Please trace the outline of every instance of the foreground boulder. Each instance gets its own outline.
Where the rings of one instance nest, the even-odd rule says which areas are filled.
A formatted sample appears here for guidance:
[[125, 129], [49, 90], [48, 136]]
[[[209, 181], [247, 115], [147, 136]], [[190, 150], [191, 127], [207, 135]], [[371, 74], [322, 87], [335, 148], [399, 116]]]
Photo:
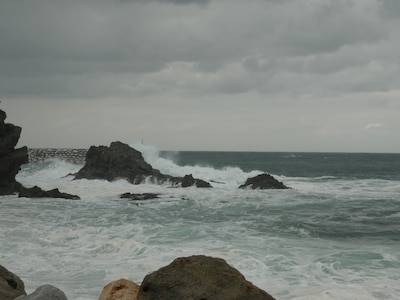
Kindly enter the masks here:
[[141, 284], [137, 298], [139, 300], [167, 300], [194, 299], [198, 300], [202, 299], [207, 300], [240, 300], [244, 299], [261, 300], [270, 300], [274, 299], [271, 295], [260, 289], [245, 279], [241, 273], [226, 263], [223, 259], [204, 256], [196, 256], [177, 258], [171, 264], [160, 269], [146, 276]]
[[100, 296], [98, 300], [137, 300], [137, 296], [139, 289], [139, 285], [132, 281], [125, 279], [119, 279], [108, 284], [104, 287]]
[[288, 187], [286, 186], [281, 182], [277, 180], [272, 176], [264, 173], [251, 178], [248, 178], [244, 184], [239, 186], [239, 188], [244, 189], [244, 188], [259, 189], [288, 189]]
[[33, 293], [26, 296], [21, 296], [15, 299], [16, 300], [67, 300], [67, 298], [63, 291], [51, 285], [43, 285], [39, 287], [33, 292]]
[[[85, 165], [81, 168], [75, 176], [74, 179], [103, 179], [109, 181], [113, 181], [119, 179], [125, 179], [133, 184], [140, 184], [145, 182], [149, 182], [161, 184], [169, 182], [173, 185], [178, 186], [182, 184], [183, 177], [174, 177], [169, 175], [163, 174], [158, 170], [153, 168], [150, 164], [146, 162], [140, 152], [126, 144], [117, 141], [110, 144], [110, 147], [102, 146], [91, 146], [87, 152]], [[196, 179], [201, 185], [205, 185], [200, 180]]]
[[3, 300], [12, 300], [22, 295], [26, 295], [26, 294], [23, 281], [17, 276], [1, 265], [0, 266], [0, 299]]
[[80, 200], [79, 196], [61, 192], [56, 188], [48, 191], [42, 190], [39, 186], [35, 186], [31, 188], [20, 187], [19, 197], [34, 198], [59, 198], [75, 200]]
[[16, 181], [15, 177], [19, 171], [22, 164], [28, 163], [28, 150], [26, 146], [15, 150], [15, 147], [19, 140], [21, 132], [21, 127], [10, 124], [4, 122], [7, 116], [4, 111], [0, 110], [0, 195], [8, 195], [17, 192], [22, 185]]

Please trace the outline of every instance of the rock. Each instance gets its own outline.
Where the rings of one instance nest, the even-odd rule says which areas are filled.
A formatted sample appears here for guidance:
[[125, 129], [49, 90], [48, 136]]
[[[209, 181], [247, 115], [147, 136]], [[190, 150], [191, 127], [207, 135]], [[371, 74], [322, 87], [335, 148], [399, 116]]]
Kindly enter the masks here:
[[26, 295], [26, 294], [23, 281], [17, 276], [1, 265], [0, 266], [0, 299], [3, 300], [11, 300], [17, 298], [17, 297], [22, 295]]
[[34, 198], [61, 198], [75, 200], [80, 200], [79, 196], [61, 192], [56, 188], [51, 190], [47, 191], [42, 190], [39, 186], [35, 186], [31, 188], [29, 188], [21, 187], [18, 198], [19, 197]]
[[194, 185], [195, 184], [195, 180], [191, 174], [189, 175], [185, 175], [183, 178], [181, 185], [181, 187], [189, 187]]
[[[103, 146], [91, 146], [87, 152], [85, 164], [78, 172], [73, 179], [102, 179], [110, 181], [121, 179], [125, 179], [133, 184], [140, 184], [147, 181], [160, 184], [166, 183], [168, 182], [176, 186], [182, 183], [183, 178], [162, 174], [159, 170], [155, 169], [145, 161], [141, 153], [128, 145], [117, 141], [118, 142], [112, 142], [109, 147]], [[196, 186], [206, 186], [207, 182], [195, 178]]]
[[272, 296], [255, 286], [250, 282], [246, 280], [240, 272], [229, 265], [223, 259], [199, 255], [199, 256], [184, 257], [175, 259], [172, 263], [146, 276], [141, 284], [137, 298], [139, 300], [168, 300], [172, 299], [199, 300], [243, 300], [247, 299], [258, 300], [274, 300]]
[[139, 289], [139, 285], [138, 285], [132, 281], [125, 279], [119, 279], [108, 284], [104, 287], [100, 296], [98, 300], [137, 300], [137, 296]]
[[181, 187], [189, 187], [194, 185], [199, 188], [212, 188], [211, 184], [208, 183], [208, 182], [198, 179], [193, 178], [192, 174], [190, 174], [184, 176], [181, 183]]
[[8, 195], [17, 192], [21, 186], [15, 179], [15, 177], [19, 171], [21, 165], [28, 162], [28, 150], [26, 146], [18, 149], [15, 149], [21, 134], [21, 127], [10, 124], [4, 122], [7, 117], [4, 111], [0, 110], [0, 195]]
[[148, 176], [153, 181], [159, 181], [163, 182], [168, 180], [168, 176], [163, 175], [144, 160], [141, 153], [125, 144], [120, 142], [111, 142], [110, 147], [102, 146], [91, 146], [86, 155], [86, 159], [84, 167], [79, 170], [74, 179], [80, 179], [84, 178], [89, 179], [104, 179], [110, 181], [118, 179], [125, 179], [134, 184], [143, 183]]
[[239, 187], [239, 188], [243, 189], [245, 188], [258, 189], [288, 189], [288, 187], [286, 186], [281, 182], [277, 180], [272, 176], [268, 174], [264, 173], [251, 178], [248, 178], [244, 184], [240, 186]]
[[130, 193], [125, 193], [120, 195], [120, 198], [126, 198], [132, 200], [145, 200], [154, 199], [158, 198], [159, 194], [151, 193], [144, 193], [140, 194]]
[[15, 299], [16, 300], [67, 300], [67, 298], [63, 291], [51, 285], [43, 285], [39, 287], [33, 292], [33, 293], [26, 296], [21, 296]]

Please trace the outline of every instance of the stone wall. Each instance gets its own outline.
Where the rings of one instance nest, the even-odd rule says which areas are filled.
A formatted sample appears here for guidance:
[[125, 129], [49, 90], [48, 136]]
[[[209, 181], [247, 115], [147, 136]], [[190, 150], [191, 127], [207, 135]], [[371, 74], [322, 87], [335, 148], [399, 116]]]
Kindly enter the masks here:
[[47, 159], [55, 158], [67, 161], [73, 163], [81, 164], [85, 162], [86, 152], [89, 150], [84, 149], [60, 148], [28, 148], [29, 160], [31, 162], [36, 162], [43, 161]]

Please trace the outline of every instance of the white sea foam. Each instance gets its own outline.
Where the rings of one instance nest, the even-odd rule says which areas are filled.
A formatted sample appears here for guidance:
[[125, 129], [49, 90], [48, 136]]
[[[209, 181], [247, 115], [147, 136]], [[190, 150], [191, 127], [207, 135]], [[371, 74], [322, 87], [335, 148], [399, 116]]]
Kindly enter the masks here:
[[146, 162], [150, 163], [154, 168], [159, 169], [162, 173], [169, 174], [173, 176], [180, 176], [182, 177], [191, 173], [196, 178], [212, 182], [215, 185], [225, 184], [229, 186], [237, 186], [244, 183], [248, 177], [252, 177], [262, 173], [259, 171], [245, 172], [237, 167], [225, 167], [221, 169], [216, 169], [212, 166], [200, 165], [191, 165], [181, 166], [176, 163], [172, 159], [161, 157], [159, 151], [154, 146], [141, 144], [133, 144], [132, 147], [133, 147], [141, 152]]

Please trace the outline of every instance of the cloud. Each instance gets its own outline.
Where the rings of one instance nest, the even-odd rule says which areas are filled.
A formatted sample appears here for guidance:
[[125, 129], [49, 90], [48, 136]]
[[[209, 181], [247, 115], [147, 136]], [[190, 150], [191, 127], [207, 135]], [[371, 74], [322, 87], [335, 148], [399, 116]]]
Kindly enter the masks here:
[[207, 5], [210, 1], [211, 0], [118, 0], [121, 2], [136, 2], [145, 3], [150, 1], [154, 1], [162, 3], [167, 3], [180, 4], [178, 5], [184, 4], [182, 5], [191, 4]]
[[365, 127], [366, 130], [373, 130], [382, 128], [385, 126], [381, 123], [370, 123], [372, 124], [367, 124]]
[[378, 2], [382, 5], [380, 7], [382, 14], [386, 17], [388, 17], [399, 18], [400, 14], [400, 2], [397, 0], [381, 0]]
[[[121, 86], [139, 86], [141, 81], [136, 74], [151, 78], [157, 78], [157, 74], [169, 66], [183, 62], [197, 66], [185, 74], [190, 79], [202, 76], [201, 85], [206, 93], [213, 91], [227, 93], [253, 90], [259, 93], [281, 93], [283, 89], [297, 93], [318, 93], [323, 90], [340, 92], [367, 88], [372, 89], [388, 89], [395, 85], [400, 69], [390, 58], [397, 55], [395, 49], [391, 54], [381, 50], [395, 48], [386, 40], [393, 31], [387, 31], [384, 22], [376, 12], [379, 8], [378, 2], [369, 0], [363, 4], [353, 1], [338, 0], [317, 2], [308, 0], [294, 1], [187, 1], [130, 1], [121, 5], [106, 1], [73, 1], [58, 2], [42, 0], [35, 3], [28, 1], [1, 2], [0, 7], [0, 32], [2, 39], [2, 46], [0, 50], [0, 88], [6, 96], [42, 94], [43, 97], [95, 97], [103, 91], [102, 87], [107, 78], [117, 78], [127, 84], [121, 84], [111, 79], [107, 85], [109, 93], [124, 94], [127, 90], [121, 90]], [[372, 57], [381, 68], [370, 71]], [[198, 92], [198, 84], [194, 84], [192, 79], [193, 84], [183, 86]], [[167, 3], [184, 4], [195, 3], [208, 5], [167, 5]], [[86, 92], [81, 84], [82, 78], [86, 78]], [[176, 88], [176, 84], [171, 80], [169, 87]]]
[[[398, 57], [400, 50], [400, 2], [396, 0], [252, 0], [248, 1], [236, 0], [83, 0], [55, 1], [51, 0], [0, 1], [0, 96], [8, 101], [36, 101], [40, 99], [60, 110], [63, 103], [81, 103], [87, 110], [96, 103], [107, 108], [109, 99], [128, 110], [141, 111], [143, 123], [135, 123], [132, 127], [150, 131], [156, 136], [159, 127], [153, 128], [144, 121], [160, 115], [183, 136], [190, 136], [193, 129], [200, 136], [209, 136], [201, 131], [209, 115], [214, 116], [213, 127], [218, 127], [218, 123], [232, 125], [230, 113], [238, 120], [233, 128], [241, 133], [256, 127], [258, 136], [277, 136], [282, 132], [281, 142], [286, 148], [292, 138], [301, 144], [301, 137], [319, 147], [318, 137], [332, 138], [330, 145], [347, 145], [352, 134], [357, 135], [361, 124], [368, 124], [365, 129], [383, 128], [370, 121], [383, 120], [391, 127], [385, 127], [389, 135], [398, 128], [400, 63]], [[210, 140], [224, 142], [225, 136], [210, 135]], [[28, 113], [19, 113], [29, 119]], [[99, 108], [99, 116], [105, 112]], [[116, 109], [113, 116], [119, 115]]]

